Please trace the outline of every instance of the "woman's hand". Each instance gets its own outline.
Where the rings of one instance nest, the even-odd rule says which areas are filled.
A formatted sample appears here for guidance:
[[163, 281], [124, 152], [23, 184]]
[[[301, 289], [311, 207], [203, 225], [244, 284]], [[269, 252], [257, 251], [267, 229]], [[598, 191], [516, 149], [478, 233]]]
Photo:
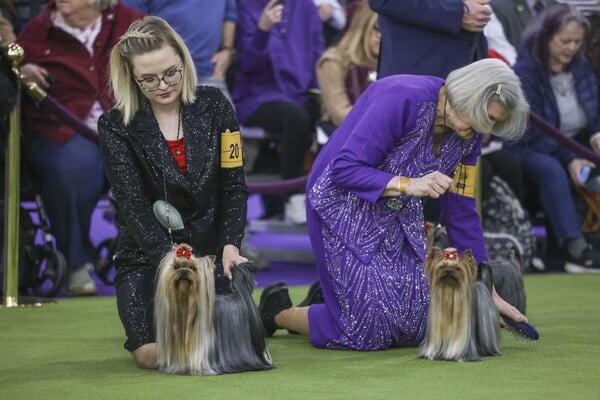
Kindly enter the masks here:
[[21, 66], [20, 69], [21, 74], [23, 74], [27, 81], [34, 82], [39, 86], [44, 89], [46, 89], [50, 86], [47, 80], [47, 76], [49, 75], [48, 71], [44, 68], [36, 64], [28, 63]]
[[438, 198], [452, 187], [453, 179], [446, 175], [438, 171], [434, 171], [419, 178], [411, 178], [405, 189], [407, 195], [422, 197], [428, 196], [432, 198]]
[[224, 80], [227, 70], [231, 64], [233, 59], [233, 52], [229, 49], [222, 49], [213, 55], [210, 61], [214, 64], [213, 76], [215, 79]]
[[594, 169], [595, 164], [585, 159], [575, 158], [569, 163], [568, 167], [568, 171], [571, 178], [575, 185], [581, 187], [585, 186], [585, 182], [581, 182], [580, 173], [583, 166], [589, 166]]
[[490, 0], [464, 0], [465, 8], [461, 24], [462, 29], [472, 32], [482, 32], [491, 17], [491, 8], [487, 6], [490, 2]]
[[[517, 322], [528, 322], [526, 316], [521, 313], [518, 309], [510, 304], [500, 297], [496, 291], [494, 286], [492, 292], [492, 297], [494, 302], [498, 309], [501, 315], [508, 317]], [[500, 323], [504, 326], [503, 320], [501, 318]]]
[[247, 262], [249, 260], [239, 254], [239, 250], [236, 246], [230, 245], [225, 245], [223, 251], [222, 262], [225, 276], [232, 280], [232, 271], [235, 266], [241, 263]]
[[268, 31], [277, 23], [281, 22], [284, 5], [279, 3], [280, 0], [270, 0], [269, 2], [263, 10], [258, 25], [259, 29], [264, 31]]

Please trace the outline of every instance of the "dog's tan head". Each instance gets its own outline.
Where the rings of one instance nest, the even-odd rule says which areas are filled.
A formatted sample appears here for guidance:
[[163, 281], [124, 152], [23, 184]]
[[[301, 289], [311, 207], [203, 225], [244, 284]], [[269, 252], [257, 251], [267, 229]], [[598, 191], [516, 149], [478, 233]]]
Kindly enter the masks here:
[[212, 285], [215, 256], [197, 257], [193, 254], [193, 248], [187, 244], [183, 243], [178, 245], [174, 245], [172, 250], [163, 258], [159, 266], [157, 278], [157, 285], [163, 286], [168, 295], [173, 297], [171, 303], [181, 303], [187, 300], [191, 302], [197, 302], [203, 286]]
[[476, 262], [471, 250], [466, 250], [459, 256], [457, 250], [451, 247], [447, 248], [443, 251], [437, 247], [433, 247], [427, 255], [425, 265], [427, 274], [432, 290], [437, 287], [461, 288], [465, 289], [472, 286], [477, 276], [477, 269]]

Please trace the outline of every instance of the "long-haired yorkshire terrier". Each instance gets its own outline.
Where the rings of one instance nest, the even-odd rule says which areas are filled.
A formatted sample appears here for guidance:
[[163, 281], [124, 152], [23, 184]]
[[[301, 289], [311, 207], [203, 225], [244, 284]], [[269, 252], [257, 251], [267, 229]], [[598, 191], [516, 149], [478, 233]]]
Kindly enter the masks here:
[[161, 372], [171, 374], [210, 375], [269, 369], [273, 366], [266, 347], [263, 329], [257, 308], [251, 296], [254, 286], [254, 281], [248, 263], [240, 264], [233, 269], [231, 287], [228, 293], [217, 293], [215, 286], [215, 256], [194, 257], [192, 247], [186, 244], [178, 244], [161, 261], [156, 275], [154, 315], [156, 328], [157, 368]]
[[[431, 288], [431, 300], [427, 322], [426, 337], [420, 348], [420, 357], [432, 360], [467, 361], [477, 361], [483, 356], [494, 356], [501, 355], [499, 344], [499, 313], [491, 297], [491, 281], [488, 286], [483, 280], [477, 280], [478, 270], [476, 262], [470, 250], [465, 251], [459, 256], [456, 249], [449, 247], [443, 251], [437, 247], [432, 247], [426, 256], [425, 269]], [[481, 264], [479, 274], [490, 274], [488, 264]]]

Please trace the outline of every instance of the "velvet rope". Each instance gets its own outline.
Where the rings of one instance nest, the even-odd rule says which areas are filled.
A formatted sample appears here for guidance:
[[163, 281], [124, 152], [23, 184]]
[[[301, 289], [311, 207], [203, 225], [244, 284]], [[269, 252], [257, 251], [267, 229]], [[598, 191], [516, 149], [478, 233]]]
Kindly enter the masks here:
[[303, 176], [301, 177], [284, 180], [272, 182], [250, 183], [247, 184], [248, 189], [249, 193], [256, 193], [267, 194], [280, 193], [294, 191], [304, 191], [307, 180], [307, 176]]
[[97, 132], [91, 129], [76, 117], [68, 110], [54, 99], [53, 97], [47, 95], [40, 101], [40, 105], [50, 111], [60, 119], [84, 137], [94, 143], [99, 145], [99, 138]]
[[569, 148], [579, 156], [587, 159], [596, 163], [600, 166], [600, 156], [574, 140], [566, 136], [543, 119], [538, 115], [530, 111], [530, 119], [533, 124], [539, 127], [549, 136], [553, 138], [553, 139]]

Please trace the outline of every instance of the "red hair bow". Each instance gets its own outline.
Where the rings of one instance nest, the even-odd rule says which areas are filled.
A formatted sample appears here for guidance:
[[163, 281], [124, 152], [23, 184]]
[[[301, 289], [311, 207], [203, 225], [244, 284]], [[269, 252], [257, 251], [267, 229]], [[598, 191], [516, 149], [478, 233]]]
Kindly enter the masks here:
[[190, 259], [192, 254], [191, 250], [183, 247], [178, 247], [176, 251], [176, 256], [178, 257], [182, 257], [182, 256], [189, 260]]
[[444, 260], [458, 260], [458, 254], [456, 249], [454, 248], [448, 248], [444, 250]]

